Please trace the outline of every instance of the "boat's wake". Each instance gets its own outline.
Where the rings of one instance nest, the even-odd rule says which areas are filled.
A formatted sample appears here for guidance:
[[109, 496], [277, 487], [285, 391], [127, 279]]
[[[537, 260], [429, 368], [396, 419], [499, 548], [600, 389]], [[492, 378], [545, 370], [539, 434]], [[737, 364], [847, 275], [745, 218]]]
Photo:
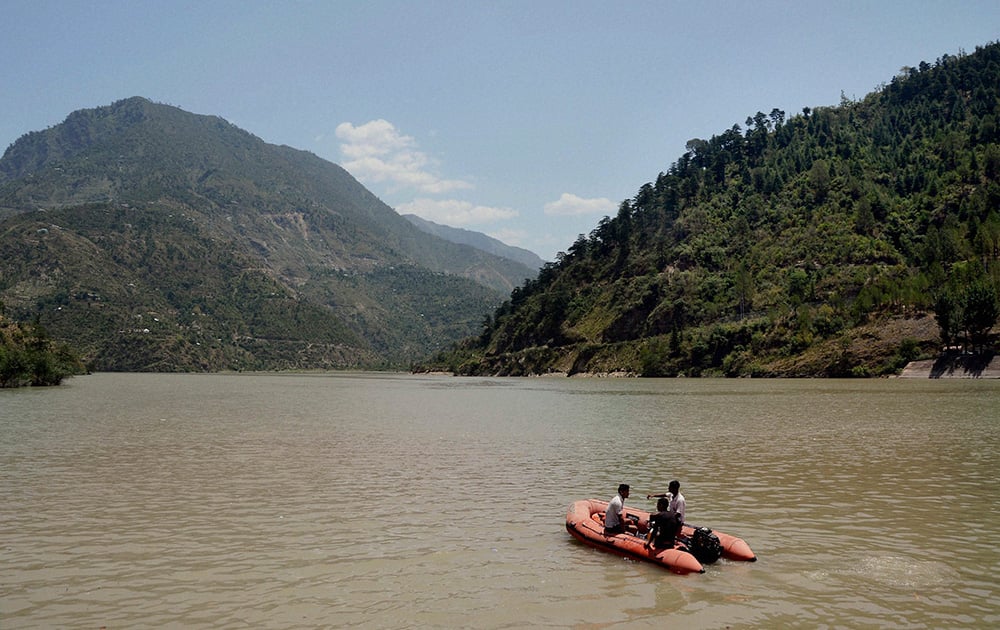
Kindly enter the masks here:
[[893, 555], [877, 555], [868, 557], [860, 561], [857, 566], [844, 572], [845, 574], [856, 575], [889, 587], [904, 589], [932, 589], [955, 583], [959, 578], [959, 572], [942, 561], [922, 559]]

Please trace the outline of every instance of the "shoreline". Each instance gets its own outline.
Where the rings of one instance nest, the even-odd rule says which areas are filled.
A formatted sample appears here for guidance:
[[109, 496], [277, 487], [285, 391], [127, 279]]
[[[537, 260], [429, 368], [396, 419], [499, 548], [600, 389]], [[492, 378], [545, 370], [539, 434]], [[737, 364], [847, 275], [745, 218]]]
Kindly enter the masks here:
[[903, 369], [897, 378], [922, 378], [931, 379], [954, 378], [977, 379], [1000, 379], [1000, 355], [963, 355], [950, 354], [934, 359], [912, 361]]

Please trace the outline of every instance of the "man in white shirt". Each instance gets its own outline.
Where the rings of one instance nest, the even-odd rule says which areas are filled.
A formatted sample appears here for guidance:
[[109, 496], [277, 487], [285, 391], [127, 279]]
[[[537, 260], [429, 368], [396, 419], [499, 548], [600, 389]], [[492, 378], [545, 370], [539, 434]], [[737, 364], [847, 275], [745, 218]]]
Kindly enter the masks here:
[[616, 496], [610, 500], [605, 516], [605, 526], [604, 533], [607, 535], [613, 535], [625, 532], [625, 520], [626, 516], [624, 508], [624, 500], [629, 497], [630, 488], [628, 484], [620, 484]]
[[647, 500], [654, 497], [669, 498], [669, 503], [668, 510], [677, 513], [681, 523], [683, 523], [685, 518], [686, 504], [685, 498], [679, 491], [680, 485], [678, 480], [672, 480], [668, 486], [669, 492], [664, 494], [647, 495]]
[[670, 497], [670, 503], [668, 509], [678, 514], [680, 522], [684, 524], [685, 518], [686, 502], [684, 496], [679, 492], [680, 485], [678, 480], [672, 480], [668, 486], [668, 490]]

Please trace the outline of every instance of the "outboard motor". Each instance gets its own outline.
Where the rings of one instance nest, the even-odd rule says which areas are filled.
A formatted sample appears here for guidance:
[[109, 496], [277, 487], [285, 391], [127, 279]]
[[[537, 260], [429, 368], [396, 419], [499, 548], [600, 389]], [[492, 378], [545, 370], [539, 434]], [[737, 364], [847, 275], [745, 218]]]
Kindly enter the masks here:
[[710, 528], [704, 527], [700, 527], [695, 529], [690, 541], [689, 548], [690, 552], [703, 564], [710, 564], [715, 562], [721, 557], [723, 549], [718, 537], [714, 534]]

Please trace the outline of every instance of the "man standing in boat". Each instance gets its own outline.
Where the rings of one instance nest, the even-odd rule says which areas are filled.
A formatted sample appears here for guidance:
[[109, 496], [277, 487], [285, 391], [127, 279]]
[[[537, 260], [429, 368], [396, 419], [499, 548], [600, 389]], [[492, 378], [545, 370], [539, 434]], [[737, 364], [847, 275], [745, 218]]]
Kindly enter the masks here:
[[669, 498], [669, 503], [668, 510], [677, 513], [681, 524], [685, 523], [685, 518], [686, 502], [684, 496], [679, 492], [680, 485], [678, 480], [672, 480], [668, 486], [668, 493], [664, 493], [651, 495], [647, 495], [647, 500], [654, 497]]
[[604, 533], [607, 535], [613, 535], [625, 532], [625, 522], [626, 514], [624, 508], [624, 502], [629, 496], [630, 488], [628, 484], [620, 484], [616, 495], [610, 500], [605, 516], [605, 524]]

